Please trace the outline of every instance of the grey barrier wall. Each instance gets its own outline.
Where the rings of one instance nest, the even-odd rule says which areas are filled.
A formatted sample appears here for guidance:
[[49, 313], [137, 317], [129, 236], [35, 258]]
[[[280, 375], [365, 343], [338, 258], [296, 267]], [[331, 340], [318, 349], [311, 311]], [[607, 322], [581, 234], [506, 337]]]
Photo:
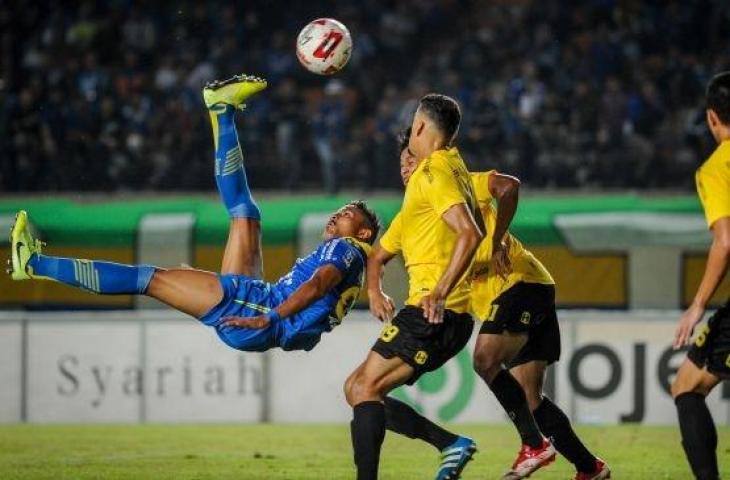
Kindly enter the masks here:
[[[365, 312], [353, 312], [311, 352], [287, 352], [245, 353], [230, 349], [217, 339], [214, 331], [185, 316], [166, 310], [140, 310], [120, 312], [80, 312], [46, 313], [0, 312], [0, 422], [346, 422], [352, 414], [342, 395], [342, 384], [348, 373], [363, 360], [382, 326]], [[561, 311], [563, 357], [550, 372], [549, 393], [575, 421], [597, 423], [639, 422], [655, 424], [675, 424], [675, 409], [666, 389], [684, 355], [669, 348], [679, 311]], [[436, 420], [463, 422], [498, 422], [506, 419], [492, 395], [471, 370], [473, 342], [442, 369], [423, 377], [416, 385], [393, 392]], [[730, 422], [730, 390], [719, 388], [708, 401], [717, 422]]]
[[0, 370], [0, 380], [5, 387], [0, 395], [0, 420], [9, 421], [50, 422], [65, 421], [91, 422], [200, 421], [257, 421], [264, 418], [263, 403], [265, 382], [263, 357], [252, 355], [243, 356], [223, 351], [211, 334], [192, 322], [166, 312], [141, 311], [107, 313], [3, 314], [0, 323], [0, 350], [3, 361]]

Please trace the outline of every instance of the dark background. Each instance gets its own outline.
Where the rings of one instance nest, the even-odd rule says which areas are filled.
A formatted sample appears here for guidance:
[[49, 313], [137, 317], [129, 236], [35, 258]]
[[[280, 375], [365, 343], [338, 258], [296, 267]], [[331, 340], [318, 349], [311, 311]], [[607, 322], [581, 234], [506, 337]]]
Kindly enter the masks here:
[[[244, 72], [265, 76], [271, 84], [267, 92], [251, 101], [239, 129], [251, 182], [256, 189], [398, 189], [395, 135], [412, 113], [417, 97], [431, 90], [458, 98], [465, 114], [458, 144], [472, 169], [496, 168], [518, 175], [531, 188], [692, 190], [693, 173], [713, 146], [704, 126], [703, 89], [710, 76], [729, 67], [730, 12], [725, 1], [569, 1], [341, 0], [334, 1], [130, 2], [0, 1], [0, 188], [4, 192], [213, 190], [212, 143], [200, 91], [206, 81]], [[293, 52], [297, 33], [309, 20], [322, 16], [334, 17], [348, 25], [354, 40], [354, 55], [345, 70], [333, 78], [317, 77], [300, 67]], [[323, 183], [322, 168], [332, 168], [337, 182]]]

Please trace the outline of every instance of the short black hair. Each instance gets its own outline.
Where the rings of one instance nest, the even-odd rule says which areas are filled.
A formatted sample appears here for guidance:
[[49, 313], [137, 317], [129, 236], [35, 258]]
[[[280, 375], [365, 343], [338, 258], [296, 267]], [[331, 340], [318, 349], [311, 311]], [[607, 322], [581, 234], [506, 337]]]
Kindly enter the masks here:
[[355, 200], [348, 203], [345, 207], [354, 207], [359, 209], [366, 218], [367, 227], [371, 229], [372, 233], [371, 237], [367, 241], [371, 246], [375, 241], [381, 228], [381, 224], [378, 215], [370, 208], [369, 208], [366, 202], [362, 200]]
[[714, 76], [710, 81], [706, 90], [706, 108], [715, 112], [722, 123], [730, 126], [730, 71], [725, 71]]
[[448, 145], [452, 143], [456, 136], [461, 122], [461, 114], [459, 105], [454, 99], [448, 96], [441, 94], [430, 93], [421, 98], [419, 102], [419, 109], [427, 115], [436, 125], [439, 130], [443, 133]]
[[407, 146], [408, 146], [411, 134], [411, 127], [409, 126], [399, 132], [397, 140], [399, 146], [397, 154], [400, 155]]

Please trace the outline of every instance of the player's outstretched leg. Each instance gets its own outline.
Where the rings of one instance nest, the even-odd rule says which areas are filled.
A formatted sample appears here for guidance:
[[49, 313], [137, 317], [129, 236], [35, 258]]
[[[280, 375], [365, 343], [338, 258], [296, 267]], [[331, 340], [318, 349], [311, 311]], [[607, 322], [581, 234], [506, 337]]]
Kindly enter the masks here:
[[551, 440], [557, 451], [575, 466], [576, 470], [575, 480], [602, 480], [610, 478], [611, 473], [607, 464], [602, 460], [596, 457], [586, 448], [572, 428], [570, 421], [563, 411], [548, 398], [542, 395], [547, 361], [531, 361], [511, 368], [510, 372], [522, 387], [525, 393], [529, 407], [541, 432]]
[[110, 262], [48, 256], [42, 254], [42, 243], [31, 235], [28, 229], [28, 217], [26, 211], [20, 211], [11, 230], [11, 257], [8, 270], [13, 280], [52, 280], [99, 294], [144, 294], [157, 299], [183, 312], [199, 318], [221, 301], [223, 292], [216, 275], [210, 272], [189, 269], [171, 270], [159, 269], [150, 265], [127, 265]]
[[243, 153], [238, 140], [234, 118], [237, 109], [243, 109], [245, 100], [267, 87], [266, 81], [257, 77], [242, 75], [238, 75], [226, 80], [210, 82], [203, 90], [203, 97], [210, 116], [215, 148], [215, 176], [217, 187], [231, 219], [229, 233], [221, 268], [222, 273], [241, 274], [256, 278], [262, 277], [260, 210], [252, 197], [243, 163]]
[[441, 462], [436, 475], [435, 480], [455, 480], [459, 478], [462, 472], [477, 450], [477, 445], [471, 438], [457, 435], [442, 428], [421, 415], [408, 405], [392, 397], [386, 397], [384, 401], [386, 421], [386, 429], [410, 438], [423, 440], [438, 449], [441, 453]]
[[555, 450], [550, 441], [543, 437], [529, 408], [524, 390], [508, 370], [503, 368], [503, 362], [516, 356], [527, 341], [527, 334], [495, 334], [479, 333], [474, 353], [474, 368], [487, 384], [514, 424], [522, 440], [522, 447], [511, 469], [503, 476], [503, 480], [515, 480], [528, 477], [537, 470], [553, 462], [556, 455]]
[[[716, 428], [705, 399], [715, 386], [719, 383], [720, 379], [705, 368], [700, 368], [688, 357], [680, 367], [671, 388], [673, 398], [677, 409], [683, 448], [695, 478], [699, 480], [715, 480], [720, 479], [716, 452], [718, 440]], [[690, 356], [698, 350], [694, 345], [690, 352]]]

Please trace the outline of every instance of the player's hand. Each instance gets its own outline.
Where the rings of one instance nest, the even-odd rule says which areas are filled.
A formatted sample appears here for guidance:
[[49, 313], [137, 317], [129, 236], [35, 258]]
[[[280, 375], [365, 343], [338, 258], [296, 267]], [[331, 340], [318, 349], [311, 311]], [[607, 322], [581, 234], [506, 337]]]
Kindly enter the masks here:
[[506, 280], [507, 276], [512, 272], [512, 265], [509, 256], [509, 246], [503, 241], [493, 245], [492, 254], [490, 261], [490, 270], [498, 275], [503, 279]]
[[390, 297], [381, 291], [368, 292], [369, 304], [370, 313], [382, 322], [391, 321], [395, 313], [395, 305], [391, 297]]
[[443, 322], [445, 303], [445, 299], [441, 296], [433, 292], [420, 299], [419, 306], [423, 309], [424, 315], [428, 322], [434, 324], [439, 324]]
[[675, 350], [681, 348], [690, 342], [694, 328], [702, 320], [705, 311], [704, 307], [692, 305], [682, 315], [675, 333], [675, 337], [673, 347]]
[[263, 329], [269, 326], [271, 320], [265, 315], [260, 315], [255, 317], [245, 317], [231, 316], [223, 318], [223, 325], [226, 326], [247, 329]]

